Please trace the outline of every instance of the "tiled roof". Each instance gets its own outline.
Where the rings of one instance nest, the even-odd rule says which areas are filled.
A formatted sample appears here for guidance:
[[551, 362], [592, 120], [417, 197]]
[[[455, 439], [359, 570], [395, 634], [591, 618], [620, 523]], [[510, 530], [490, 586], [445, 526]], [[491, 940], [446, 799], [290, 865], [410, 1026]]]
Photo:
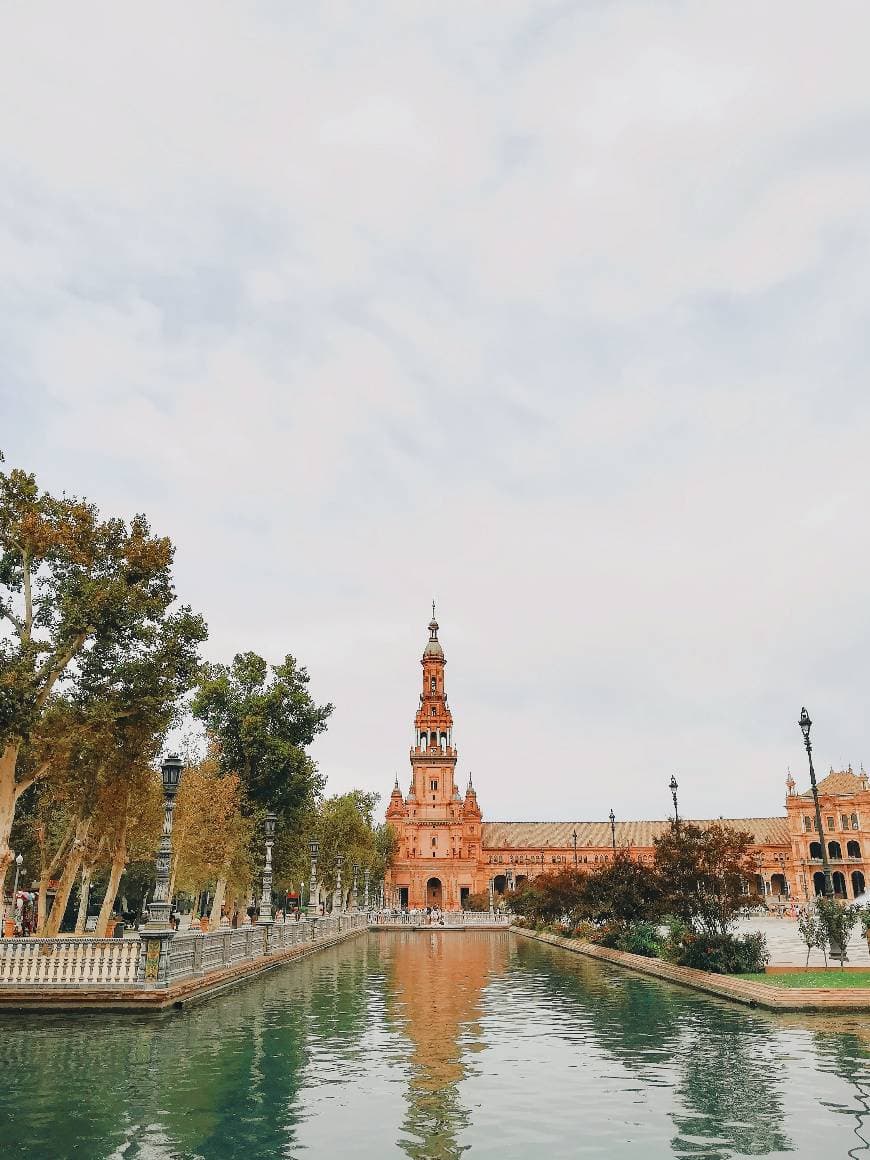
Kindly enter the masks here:
[[[867, 787], [867, 775], [855, 774], [850, 771], [832, 771], [818, 783], [818, 790], [820, 794], [837, 795], [850, 795], [864, 791]], [[812, 798], [811, 789], [807, 789], [801, 796], [805, 798]]]
[[[610, 848], [612, 840], [610, 822], [491, 822], [483, 824], [483, 849], [553, 848], [573, 850], [573, 832], [576, 828], [578, 848]], [[786, 817], [701, 820], [684, 819], [703, 826], [719, 821], [736, 829], [749, 831], [757, 844], [789, 845], [788, 823]], [[671, 823], [667, 821], [617, 821], [615, 829], [617, 846], [651, 847], [655, 838], [667, 831]]]

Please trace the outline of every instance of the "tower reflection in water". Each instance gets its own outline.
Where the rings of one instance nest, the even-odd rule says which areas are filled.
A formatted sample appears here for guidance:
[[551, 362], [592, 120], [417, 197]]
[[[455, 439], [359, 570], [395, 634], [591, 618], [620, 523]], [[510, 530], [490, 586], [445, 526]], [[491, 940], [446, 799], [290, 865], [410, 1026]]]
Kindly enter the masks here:
[[458, 1088], [468, 1073], [469, 1058], [480, 1045], [481, 998], [488, 982], [506, 971], [510, 957], [510, 935], [488, 933], [437, 931], [381, 935], [379, 951], [388, 985], [387, 1018], [411, 1043], [407, 1110], [399, 1143], [408, 1156], [418, 1160], [446, 1160], [461, 1154], [458, 1135], [469, 1124], [470, 1112], [462, 1103]]

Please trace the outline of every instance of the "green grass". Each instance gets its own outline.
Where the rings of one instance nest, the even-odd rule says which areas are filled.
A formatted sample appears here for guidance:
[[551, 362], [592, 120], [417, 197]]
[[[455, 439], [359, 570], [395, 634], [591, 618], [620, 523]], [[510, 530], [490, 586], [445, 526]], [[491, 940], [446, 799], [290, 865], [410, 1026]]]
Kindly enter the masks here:
[[759, 982], [775, 987], [798, 988], [870, 988], [870, 970], [858, 972], [842, 971], [837, 968], [828, 971], [813, 970], [779, 974], [744, 974], [731, 977]]

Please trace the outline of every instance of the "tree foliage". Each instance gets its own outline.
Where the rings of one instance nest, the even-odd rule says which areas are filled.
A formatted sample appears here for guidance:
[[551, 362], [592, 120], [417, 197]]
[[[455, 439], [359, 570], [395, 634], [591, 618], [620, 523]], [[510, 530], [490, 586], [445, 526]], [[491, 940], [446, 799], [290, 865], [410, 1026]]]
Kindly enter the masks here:
[[308, 691], [309, 673], [290, 655], [273, 668], [253, 651], [236, 655], [231, 665], [209, 665], [204, 668], [191, 709], [218, 745], [221, 769], [239, 774], [248, 804], [253, 808], [270, 809], [281, 815], [283, 824], [293, 826], [311, 812], [325, 782], [306, 750], [317, 735], [325, 730], [333, 705], [317, 705]]
[[753, 842], [752, 834], [717, 823], [704, 827], [681, 821], [655, 841], [655, 865], [663, 884], [669, 913], [682, 920], [694, 930], [719, 935], [730, 934], [740, 910], [759, 901], [755, 893], [755, 869], [749, 853]]
[[653, 867], [632, 858], [628, 850], [623, 849], [616, 852], [613, 859], [584, 876], [580, 883], [579, 908], [584, 917], [594, 922], [612, 921], [626, 923], [657, 919], [663, 914], [667, 904], [666, 894], [661, 877]]
[[197, 645], [205, 636], [205, 624], [186, 607], [170, 613], [174, 598], [171, 574], [173, 547], [166, 537], [154, 536], [145, 517], [102, 519], [95, 506], [76, 497], [55, 497], [40, 489], [33, 475], [15, 470], [0, 472], [0, 619], [8, 630], [0, 636], [0, 875], [8, 864], [10, 832], [18, 799], [33, 783], [67, 768], [93, 790], [100, 762], [87, 769], [82, 757], [86, 751], [93, 755], [121, 721], [146, 732], [165, 716], [165, 708], [191, 681]]

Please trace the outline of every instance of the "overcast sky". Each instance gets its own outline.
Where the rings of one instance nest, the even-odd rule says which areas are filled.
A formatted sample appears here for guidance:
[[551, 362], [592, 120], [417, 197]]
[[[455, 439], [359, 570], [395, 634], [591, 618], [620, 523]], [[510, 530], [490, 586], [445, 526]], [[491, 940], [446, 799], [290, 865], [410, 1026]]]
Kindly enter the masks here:
[[407, 3], [79, 3], [5, 5], [0, 38], [0, 448], [49, 487], [86, 495], [111, 515], [143, 511], [177, 543], [177, 591], [209, 620], [211, 659], [254, 648], [275, 661], [291, 650], [310, 670], [314, 695], [337, 705], [328, 733], [315, 748], [331, 789], [405, 787], [430, 600], [436, 597], [463, 784], [470, 768], [488, 820], [664, 817], [674, 772], [686, 816], [780, 813], [787, 766], [807, 782], [797, 718], [803, 702], [813, 715], [818, 766], [867, 763], [870, 390], [867, 371], [870, 226], [870, 7], [861, 3]]

